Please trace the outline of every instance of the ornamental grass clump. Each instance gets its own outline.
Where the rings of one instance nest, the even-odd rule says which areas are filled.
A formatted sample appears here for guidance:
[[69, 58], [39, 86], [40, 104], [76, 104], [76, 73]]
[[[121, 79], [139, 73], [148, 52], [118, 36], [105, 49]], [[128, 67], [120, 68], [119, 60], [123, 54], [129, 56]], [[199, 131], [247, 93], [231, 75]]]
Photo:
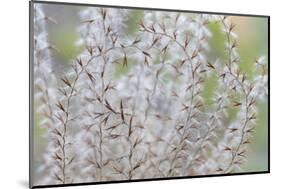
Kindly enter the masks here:
[[[252, 135], [255, 129], [258, 112], [257, 103], [267, 99], [267, 65], [266, 58], [262, 56], [252, 61], [255, 68], [253, 78], [240, 68], [241, 61], [238, 49], [239, 41], [235, 31], [235, 25], [230, 18], [223, 16], [214, 16], [206, 14], [183, 13], [145, 10], [137, 22], [137, 30], [128, 34], [128, 23], [135, 10], [130, 10], [111, 8], [85, 8], [79, 12], [80, 22], [77, 31], [80, 37], [76, 44], [81, 51], [71, 62], [71, 66], [60, 74], [53, 73], [55, 61], [52, 57], [52, 51], [61, 52], [49, 43], [46, 27], [50, 24], [59, 24], [53, 19], [44, 15], [40, 6], [34, 6], [34, 75], [35, 101], [47, 143], [42, 161], [42, 167], [38, 170], [44, 179], [40, 180], [37, 184], [58, 184], [171, 177], [232, 173], [241, 171], [243, 164], [247, 164], [249, 145], [253, 140]], [[210, 23], [219, 26], [224, 37], [224, 48], [222, 57], [209, 58], [211, 33], [209, 28]], [[206, 83], [213, 76], [217, 81], [208, 103], [203, 94], [206, 89]]]

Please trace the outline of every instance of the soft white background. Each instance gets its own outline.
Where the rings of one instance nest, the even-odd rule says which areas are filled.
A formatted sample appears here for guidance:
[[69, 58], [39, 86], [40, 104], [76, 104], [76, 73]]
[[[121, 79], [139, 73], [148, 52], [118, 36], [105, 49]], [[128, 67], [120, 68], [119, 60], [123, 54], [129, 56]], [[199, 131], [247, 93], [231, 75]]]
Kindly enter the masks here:
[[[28, 0], [4, 0], [0, 2], [0, 112], [0, 188], [10, 188], [15, 189], [28, 187], [28, 128], [29, 112], [28, 91], [29, 87], [28, 80], [29, 69], [28, 54]], [[259, 14], [271, 15], [271, 109], [271, 174], [261, 175], [238, 176], [211, 178], [203, 178], [178, 180], [117, 184], [89, 186], [81, 186], [76, 188], [118, 189], [169, 188], [186, 188], [199, 189], [214, 188], [218, 189], [257, 188], [280, 188], [281, 174], [280, 172], [281, 168], [281, 121], [280, 117], [281, 97], [281, 11], [281, 7], [278, 0], [133, 0], [67, 0], [71, 2], [120, 5], [131, 6], [178, 9], [240, 13]]]

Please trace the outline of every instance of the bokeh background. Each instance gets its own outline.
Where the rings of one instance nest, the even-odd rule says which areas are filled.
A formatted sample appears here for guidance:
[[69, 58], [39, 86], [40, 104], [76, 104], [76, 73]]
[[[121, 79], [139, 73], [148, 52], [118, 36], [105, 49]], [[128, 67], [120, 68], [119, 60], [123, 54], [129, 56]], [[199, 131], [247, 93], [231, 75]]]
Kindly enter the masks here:
[[[79, 34], [76, 29], [80, 24], [79, 15], [79, 11], [86, 7], [66, 5], [58, 5], [46, 4], [42, 6], [46, 15], [51, 17], [57, 22], [47, 22], [47, 31], [49, 38], [49, 42], [57, 48], [51, 52], [52, 56], [53, 67], [56, 74], [59, 77], [61, 73], [69, 68], [72, 61], [83, 49], [76, 44], [79, 38]], [[236, 26], [234, 30], [238, 37], [238, 51], [240, 55], [240, 67], [251, 79], [255, 76], [253, 71], [255, 59], [262, 55], [268, 58], [268, 25], [267, 18], [261, 17], [229, 16]], [[268, 101], [261, 101], [258, 105], [257, 123], [248, 155], [248, 162], [243, 165], [243, 172], [262, 171], [268, 170]], [[208, 27], [213, 36], [209, 40], [209, 45], [210, 49], [208, 53], [208, 59], [215, 61], [220, 57], [225, 57], [224, 46], [224, 36], [219, 25], [215, 23], [210, 23]], [[44, 130], [38, 125], [41, 119], [40, 115], [35, 112], [34, 121], [34, 170], [42, 163], [42, 159], [47, 142], [44, 136]], [[132, 10], [128, 16], [127, 23], [127, 35], [133, 36], [138, 30], [138, 24], [144, 13], [142, 10]], [[207, 105], [211, 101], [212, 95], [216, 87], [217, 81], [215, 76], [211, 76], [204, 85], [203, 97]], [[236, 116], [235, 110], [229, 110], [230, 120]], [[117, 67], [116, 73], [123, 74], [119, 72]], [[35, 108], [36, 111], [36, 103]]]

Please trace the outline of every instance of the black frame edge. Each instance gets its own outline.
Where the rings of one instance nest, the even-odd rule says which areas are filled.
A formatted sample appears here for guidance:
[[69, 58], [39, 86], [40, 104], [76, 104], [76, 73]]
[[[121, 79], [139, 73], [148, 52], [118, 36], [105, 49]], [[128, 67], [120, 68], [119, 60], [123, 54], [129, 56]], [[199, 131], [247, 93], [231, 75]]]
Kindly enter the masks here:
[[271, 158], [270, 153], [271, 153], [270, 148], [270, 129], [271, 131], [270, 121], [271, 117], [270, 119], [270, 55], [271, 57], [270, 48], [270, 16], [268, 16], [268, 170], [269, 174], [271, 170], [270, 165], [270, 156]]
[[257, 17], [262, 17], [266, 18], [267, 17], [271, 17], [268, 15], [250, 14], [239, 13], [227, 12], [229, 13], [224, 12], [206, 11], [187, 10], [181, 9], [170, 9], [160, 8], [142, 7], [127, 6], [119, 5], [114, 5], [98, 4], [80, 3], [74, 3], [53, 1], [49, 1], [33, 0], [33, 3], [50, 4], [66, 5], [77, 6], [99, 7], [113, 8], [128, 9], [150, 10], [157, 11], [179, 12], [183, 12], [204, 14], [223, 15], [238, 16]]
[[33, 52], [33, 9], [33, 0], [29, 1], [29, 188], [33, 188], [33, 142], [34, 144], [33, 135], [33, 61], [33, 57], [34, 59]]
[[108, 181], [96, 182], [75, 183], [67, 184], [48, 185], [39, 185], [31, 187], [33, 188], [47, 188], [62, 187], [79, 186], [83, 186], [88, 185], [86, 186], [93, 185], [109, 184], [128, 183], [144, 182], [159, 181], [178, 180], [186, 179], [201, 178], [222, 177], [229, 176], [234, 176], [249, 175], [247, 176], [262, 174], [266, 174], [271, 173], [268, 171], [263, 171], [259, 172], [244, 172], [240, 173], [224, 174], [203, 175], [192, 176], [184, 177], [169, 177], [159, 178], [143, 179], [125, 180]]

